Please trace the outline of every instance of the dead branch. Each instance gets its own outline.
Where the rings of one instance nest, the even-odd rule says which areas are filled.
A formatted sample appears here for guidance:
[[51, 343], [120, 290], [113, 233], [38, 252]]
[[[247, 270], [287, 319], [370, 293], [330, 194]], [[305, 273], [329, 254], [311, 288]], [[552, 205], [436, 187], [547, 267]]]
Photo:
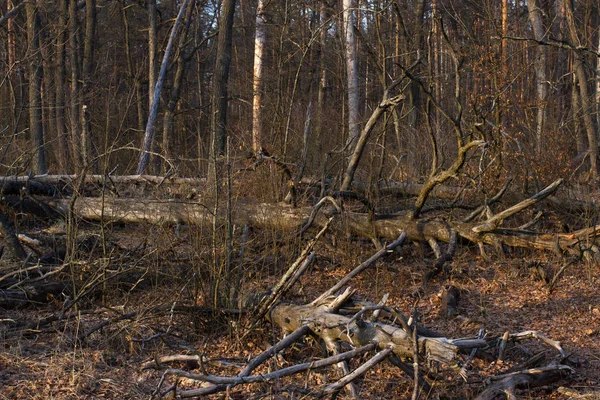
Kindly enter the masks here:
[[546, 367], [532, 369], [510, 373], [493, 377], [492, 380], [498, 381], [490, 386], [475, 399], [478, 400], [492, 400], [503, 393], [506, 393], [508, 398], [514, 397], [514, 391], [517, 389], [523, 389], [543, 386], [557, 381], [575, 372], [571, 367], [564, 365], [556, 364], [558, 365], [550, 365]]

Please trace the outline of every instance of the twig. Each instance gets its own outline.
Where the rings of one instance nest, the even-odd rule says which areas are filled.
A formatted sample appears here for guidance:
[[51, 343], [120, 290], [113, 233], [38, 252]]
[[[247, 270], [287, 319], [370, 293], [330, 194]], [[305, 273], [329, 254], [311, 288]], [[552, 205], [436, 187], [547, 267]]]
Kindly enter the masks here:
[[349, 384], [356, 379], [361, 376], [374, 366], [385, 359], [391, 354], [393, 350], [391, 348], [387, 348], [374, 355], [374, 356], [351, 373], [345, 376], [336, 382], [328, 386], [321, 392], [323, 395], [327, 395], [339, 392], [343, 387]]
[[214, 386], [184, 391], [177, 394], [181, 397], [191, 397], [205, 395], [225, 390], [230, 385], [234, 385], [263, 382], [269, 382], [287, 376], [303, 372], [312, 369], [322, 368], [346, 360], [353, 358], [377, 348], [375, 344], [369, 344], [364, 346], [320, 360], [295, 365], [269, 373], [242, 377], [224, 377], [194, 373], [177, 369], [170, 369], [165, 372], [166, 374], [173, 375], [199, 381], [211, 383]]

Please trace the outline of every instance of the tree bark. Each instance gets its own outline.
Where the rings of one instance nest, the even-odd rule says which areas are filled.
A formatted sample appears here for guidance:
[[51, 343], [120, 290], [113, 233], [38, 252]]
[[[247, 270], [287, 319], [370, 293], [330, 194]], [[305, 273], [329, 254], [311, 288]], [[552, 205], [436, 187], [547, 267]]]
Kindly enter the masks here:
[[357, 168], [368, 139], [378, 120], [384, 112], [390, 108], [394, 108], [400, 101], [404, 99], [404, 95], [400, 95], [387, 99], [387, 92], [386, 95], [382, 101], [374, 111], [359, 137], [356, 138], [354, 149], [344, 176], [340, 191], [346, 191], [350, 189]]
[[42, 61], [39, 43], [39, 37], [37, 15], [37, 2], [33, 1], [29, 1], [26, 6], [27, 24], [28, 57], [29, 73], [29, 125], [32, 143], [33, 156], [33, 162], [32, 169], [35, 173], [42, 174], [46, 173], [47, 168], [45, 155], [42, 113], [42, 100], [41, 96], [42, 86]]
[[[352, 234], [378, 240], [382, 239], [395, 240], [402, 231], [406, 232], [408, 240], [422, 242], [450, 242], [454, 232], [467, 241], [497, 246], [501, 244], [513, 247], [531, 248], [555, 252], [564, 252], [579, 256], [581, 255], [580, 243], [590, 240], [592, 252], [598, 252], [597, 246], [593, 243], [600, 226], [596, 226], [568, 233], [550, 234], [501, 227], [502, 222], [519, 212], [548, 197], [556, 191], [561, 181], [557, 181], [539, 193], [481, 222], [446, 221], [439, 219], [414, 219], [410, 212], [376, 215], [347, 212], [343, 214], [343, 228]], [[213, 223], [213, 216], [206, 206], [200, 203], [169, 200], [149, 200], [114, 198], [88, 198], [78, 198], [75, 204], [75, 211], [81, 218], [91, 220], [112, 220], [128, 223], [153, 223], [209, 225]], [[313, 208], [307, 207], [292, 208], [286, 205], [239, 201], [232, 217], [235, 224], [298, 231], [311, 214]], [[55, 199], [47, 202], [60, 213], [67, 213], [70, 199]], [[315, 218], [315, 224], [323, 227], [329, 217], [321, 212]], [[216, 218], [224, 218], [223, 214]]]
[[80, 108], [81, 104], [80, 79], [81, 81], [80, 68], [79, 46], [78, 42], [79, 28], [77, 12], [78, 10], [77, 0], [70, 0], [69, 5], [69, 56], [71, 72], [70, 103], [70, 115], [71, 145], [75, 168], [79, 171], [83, 168], [84, 161], [81, 155], [81, 141]]
[[81, 155], [84, 165], [91, 165], [92, 157], [92, 135], [91, 114], [89, 110], [91, 102], [92, 76], [94, 61], [95, 38], [96, 26], [96, 0], [85, 0], [85, 28], [83, 44], [82, 73], [83, 84], [81, 97], [82, 103], [80, 112], [81, 118], [80, 122], [81, 130]]
[[144, 131], [145, 125], [145, 121], [141, 83], [140, 72], [138, 68], [134, 68], [133, 58], [131, 50], [129, 26], [129, 19], [127, 13], [128, 7], [123, 6], [121, 9], [121, 14], [124, 32], [124, 38], [125, 56], [127, 63], [127, 69], [128, 77], [133, 84], [136, 100], [137, 122], [137, 128], [140, 132]]
[[[188, 63], [190, 57], [187, 53], [185, 48], [192, 19], [192, 15], [194, 8], [193, 6], [188, 6], [185, 13], [184, 20], [184, 26], [180, 36], [178, 45], [177, 68], [174, 76], [172, 85], [164, 115], [163, 122], [162, 149], [164, 158], [167, 160], [171, 157], [170, 150], [170, 142], [172, 141], [173, 129], [173, 122], [177, 105], [180, 98], [181, 87]], [[163, 175], [167, 175], [169, 163], [165, 161], [163, 163]]]
[[[590, 163], [590, 176], [595, 182], [598, 178], [598, 145], [597, 136], [592, 119], [592, 106], [590, 102], [590, 98], [587, 85], [587, 78], [584, 66], [584, 56], [578, 49], [574, 53], [575, 60], [573, 68], [578, 82], [581, 105], [583, 110], [583, 114], [584, 126], [587, 134]], [[581, 46], [574, 18], [573, 7], [570, 0], [564, 0], [567, 21], [572, 44], [575, 46]]]
[[59, 0], [58, 28], [56, 42], [55, 84], [56, 128], [58, 140], [58, 153], [59, 171], [63, 173], [69, 172], [70, 167], [68, 137], [68, 132], [65, 119], [65, 69], [64, 65], [65, 61], [65, 44], [67, 40], [68, 0]]
[[154, 93], [152, 104], [147, 124], [137, 169], [137, 174], [142, 174], [147, 168], [155, 130], [154, 124], [158, 113], [158, 109], [162, 88], [166, 73], [170, 56], [177, 32], [187, 6], [190, 0], [184, 0], [181, 5], [180, 9], [172, 29], [165, 51]]
[[349, 133], [348, 142], [352, 151], [360, 135], [359, 116], [359, 98], [358, 75], [358, 66], [356, 50], [356, 42], [354, 30], [355, 22], [354, 0], [343, 0], [343, 23], [345, 39], [345, 52], [347, 83], [348, 125]]
[[26, 260], [27, 254], [16, 236], [15, 231], [13, 226], [4, 212], [0, 209], [0, 232], [9, 246], [10, 250], [17, 259], [22, 260]]
[[157, 15], [157, 0], [147, 0], [148, 22], [148, 104], [150, 109], [153, 103], [156, 83], [156, 62], [157, 40], [157, 23], [156, 19]]
[[236, 0], [223, 0], [219, 20], [219, 31], [217, 39], [217, 50], [213, 81], [211, 128], [211, 146], [212, 162], [214, 162], [214, 158], [224, 155], [227, 135], [226, 130], [228, 99], [228, 83], [231, 60], [231, 56], [233, 25], [233, 19], [235, 12], [235, 6]]
[[[535, 144], [536, 142], [536, 153], [538, 157], [541, 156], [543, 148], [543, 134], [547, 107], [546, 103], [548, 94], [548, 80], [546, 72], [547, 57], [546, 54], [546, 46], [538, 45], [536, 48], [535, 68], [537, 103], [536, 134]], [[533, 30], [536, 41], [545, 41], [547, 37], [543, 22], [543, 11], [541, 10], [537, 0], [528, 0], [528, 5], [529, 17]]]
[[266, 16], [264, 8], [265, 7], [264, 0], [258, 0], [256, 15], [256, 21], [254, 47], [254, 64], [253, 68], [254, 72], [253, 81], [253, 98], [252, 139], [252, 145], [253, 151], [257, 156], [263, 151], [263, 126], [262, 122], [263, 90], [263, 60], [264, 48], [266, 44]]

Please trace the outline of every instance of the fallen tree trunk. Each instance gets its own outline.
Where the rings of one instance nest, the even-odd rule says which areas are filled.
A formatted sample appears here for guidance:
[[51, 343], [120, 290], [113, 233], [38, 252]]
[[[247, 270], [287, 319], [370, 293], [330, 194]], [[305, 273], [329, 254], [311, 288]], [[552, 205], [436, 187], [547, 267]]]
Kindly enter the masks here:
[[[72, 187], [77, 181], [79, 175], [35, 175], [33, 176], [14, 176], [0, 177], [0, 189], [3, 195], [12, 195], [19, 194], [24, 187], [30, 194], [42, 196], [54, 196], [65, 187]], [[190, 186], [194, 188], [203, 187], [208, 181], [204, 178], [196, 178], [143, 175], [86, 175], [83, 183], [100, 185], [107, 183], [114, 185], [150, 185], [155, 187], [166, 186]], [[419, 195], [425, 187], [425, 183], [382, 181], [373, 189], [372, 184], [359, 181], [354, 181], [351, 186], [360, 193], [365, 193], [375, 189], [380, 195], [394, 195], [410, 197]], [[569, 210], [577, 212], [590, 212], [596, 210], [598, 206], [597, 202], [588, 200], [590, 196], [581, 190], [569, 190], [568, 198], [563, 198], [551, 195], [547, 197], [548, 204], [559, 210]], [[482, 203], [485, 197], [478, 191], [471, 188], [445, 185], [439, 185], [435, 186], [428, 196], [434, 198], [464, 202], [470, 204]], [[320, 179], [304, 178], [296, 184], [300, 186], [297, 190], [304, 186], [321, 186]], [[503, 198], [512, 201], [519, 201], [523, 199], [523, 194], [512, 192], [508, 192]], [[327, 182], [324, 186], [331, 186]]]
[[[344, 222], [343, 226], [355, 235], [377, 239], [394, 240], [404, 230], [408, 240], [426, 242], [450, 242], [454, 233], [468, 241], [496, 246], [502, 245], [537, 249], [580, 256], [585, 251], [599, 252], [595, 242], [600, 226], [596, 226], [568, 233], [542, 233], [519, 229], [504, 228], [500, 226], [504, 220], [542, 200], [556, 191], [561, 181], [557, 181], [539, 193], [524, 201], [481, 222], [448, 221], [433, 219], [412, 219], [409, 212], [370, 216], [366, 214], [343, 212]], [[75, 205], [75, 213], [82, 219], [126, 222], [133, 223], [202, 224], [212, 224], [211, 209], [202, 203], [189, 201], [110, 198], [88, 198], [77, 198]], [[239, 201], [234, 207], [235, 212], [233, 217], [236, 224], [287, 230], [299, 230], [311, 213], [312, 209], [308, 207], [293, 208], [285, 204], [256, 203]], [[47, 203], [66, 216], [70, 199], [53, 199]], [[331, 214], [323, 211], [316, 216], [314, 224], [324, 226]]]

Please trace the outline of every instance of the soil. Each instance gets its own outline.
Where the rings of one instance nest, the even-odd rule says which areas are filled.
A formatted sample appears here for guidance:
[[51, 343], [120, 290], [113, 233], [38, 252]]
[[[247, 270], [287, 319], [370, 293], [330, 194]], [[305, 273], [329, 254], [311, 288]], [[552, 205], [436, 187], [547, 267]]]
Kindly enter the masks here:
[[[246, 316], [203, 312], [210, 299], [211, 242], [208, 228], [113, 226], [79, 226], [80, 249], [71, 265], [55, 277], [84, 294], [64, 315], [60, 312], [74, 295], [72, 291], [47, 303], [0, 311], [0, 399], [147, 399], [175, 384], [170, 376], [159, 386], [163, 371], [141, 370], [142, 363], [171, 354], [199, 354], [206, 358], [204, 363], [172, 363], [173, 367], [225, 376], [235, 375], [247, 360], [280, 339], [282, 334], [266, 323], [248, 333], [244, 328]], [[569, 355], [567, 362], [577, 372], [570, 378], [554, 385], [516, 394], [523, 399], [568, 399], [556, 389], [563, 385], [584, 393], [600, 389], [600, 264], [578, 260], [567, 267], [557, 279], [551, 292], [548, 283], [567, 261], [551, 254], [513, 249], [503, 257], [491, 253], [491, 261], [483, 260], [475, 246], [461, 245], [448, 271], [429, 281], [416, 305], [421, 324], [452, 338], [475, 336], [481, 327], [490, 335], [536, 330], [561, 343]], [[390, 294], [388, 304], [409, 315], [413, 308], [413, 295], [434, 259], [427, 249], [405, 243], [399, 251], [385, 258], [351, 282], [360, 297], [377, 303], [386, 292]], [[244, 268], [246, 300], [265, 291], [275, 283], [303, 245], [296, 238], [276, 232], [252, 231], [246, 244], [243, 260], [239, 257], [241, 229], [234, 232], [235, 265]], [[317, 246], [317, 261], [285, 298], [297, 304], [309, 302], [376, 251], [370, 240], [327, 236]], [[421, 399], [469, 399], [481, 391], [487, 377], [505, 372], [537, 352], [545, 352], [547, 363], [558, 356], [555, 350], [533, 339], [509, 348], [504, 361], [474, 361], [466, 384], [454, 370], [442, 365], [437, 368], [441, 381], [428, 393], [422, 393]], [[385, 361], [356, 381], [360, 396], [367, 399], [403, 399], [411, 397], [412, 383], [402, 372]], [[276, 383], [233, 387], [229, 398], [299, 398], [303, 395], [285, 390], [336, 381], [338, 373], [333, 368], [287, 378]], [[261, 373], [323, 356], [319, 345], [308, 339], [256, 370]], [[442, 311], [442, 289], [450, 284], [460, 290], [457, 314], [449, 318]], [[20, 227], [33, 237], [64, 239], [64, 231], [53, 226]], [[199, 388], [200, 382], [178, 380], [178, 388]], [[53, 314], [60, 320], [40, 326], [36, 323]], [[194, 305], [196, 309], [177, 309], [173, 306]], [[118, 318], [134, 311], [138, 313], [127, 318]], [[106, 321], [102, 329], [91, 330]], [[227, 398], [223, 392], [214, 398]]]

